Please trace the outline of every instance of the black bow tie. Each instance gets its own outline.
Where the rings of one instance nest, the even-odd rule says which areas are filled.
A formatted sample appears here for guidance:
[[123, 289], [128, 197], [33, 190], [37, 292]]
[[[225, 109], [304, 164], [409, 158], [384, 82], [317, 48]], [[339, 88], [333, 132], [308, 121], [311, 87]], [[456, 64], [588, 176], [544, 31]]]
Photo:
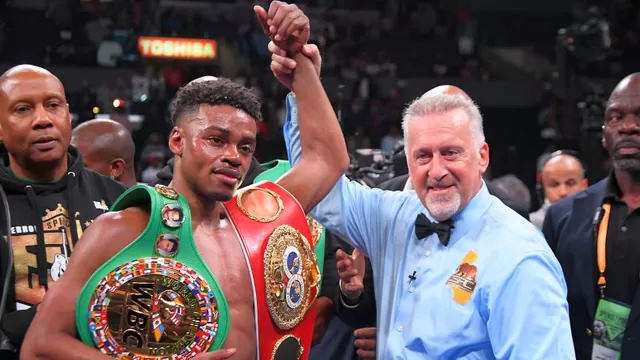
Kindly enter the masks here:
[[416, 217], [415, 226], [415, 232], [418, 239], [423, 239], [436, 232], [441, 243], [445, 246], [447, 246], [449, 242], [451, 230], [454, 228], [453, 222], [451, 220], [447, 220], [443, 222], [437, 223], [431, 222], [424, 214], [420, 214]]

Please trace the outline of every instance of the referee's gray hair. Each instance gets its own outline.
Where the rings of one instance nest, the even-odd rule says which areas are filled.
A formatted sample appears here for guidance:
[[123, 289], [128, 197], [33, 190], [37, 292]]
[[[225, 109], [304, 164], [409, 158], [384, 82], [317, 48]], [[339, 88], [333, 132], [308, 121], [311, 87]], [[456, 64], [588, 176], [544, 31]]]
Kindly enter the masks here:
[[464, 110], [468, 115], [470, 119], [471, 134], [477, 148], [479, 148], [485, 141], [485, 137], [483, 127], [483, 118], [477, 105], [470, 99], [461, 95], [449, 94], [429, 94], [427, 93], [416, 99], [409, 104], [403, 113], [402, 125], [405, 142], [405, 152], [409, 155], [406, 151], [409, 123], [413, 117], [427, 115], [433, 113], [440, 113], [460, 109]]

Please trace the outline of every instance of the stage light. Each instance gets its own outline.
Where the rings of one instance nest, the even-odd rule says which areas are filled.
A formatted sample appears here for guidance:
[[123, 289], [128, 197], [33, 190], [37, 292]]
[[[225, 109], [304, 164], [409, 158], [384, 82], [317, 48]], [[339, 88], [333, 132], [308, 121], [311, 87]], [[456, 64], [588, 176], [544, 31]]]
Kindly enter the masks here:
[[113, 107], [115, 108], [119, 108], [124, 106], [124, 101], [120, 99], [114, 99], [113, 103]]
[[92, 110], [92, 111], [94, 114], [98, 114], [100, 112], [100, 108], [96, 106], [94, 106]]

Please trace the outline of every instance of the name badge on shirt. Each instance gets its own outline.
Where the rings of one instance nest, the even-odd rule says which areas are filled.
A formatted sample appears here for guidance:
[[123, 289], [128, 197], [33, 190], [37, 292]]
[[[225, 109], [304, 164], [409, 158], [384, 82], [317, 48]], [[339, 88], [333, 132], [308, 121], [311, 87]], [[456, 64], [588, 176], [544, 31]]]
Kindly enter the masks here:
[[627, 322], [631, 309], [630, 307], [621, 303], [608, 300], [604, 298], [600, 298], [597, 308], [593, 328], [593, 338], [594, 340], [592, 354], [592, 360], [621, 360], [620, 352]]

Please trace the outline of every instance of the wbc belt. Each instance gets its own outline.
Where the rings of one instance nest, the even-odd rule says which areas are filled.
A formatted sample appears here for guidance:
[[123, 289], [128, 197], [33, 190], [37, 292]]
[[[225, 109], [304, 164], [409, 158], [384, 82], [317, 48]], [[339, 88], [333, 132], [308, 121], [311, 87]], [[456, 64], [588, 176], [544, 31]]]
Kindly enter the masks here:
[[317, 259], [313, 251], [311, 239], [312, 235], [303, 210], [295, 198], [280, 186], [272, 182], [261, 182], [236, 192], [236, 196], [225, 204], [227, 214], [235, 228], [241, 241], [248, 260], [253, 287], [259, 360], [286, 360], [307, 359], [312, 339], [316, 314], [315, 300], [318, 295], [320, 276]]
[[132, 242], [98, 268], [83, 287], [76, 304], [76, 320], [78, 332], [84, 343], [97, 349], [105, 354], [119, 359], [152, 360], [188, 360], [201, 353], [220, 349], [225, 342], [230, 325], [229, 306], [216, 279], [199, 253], [194, 243], [190, 210], [187, 201], [171, 188], [164, 186], [151, 187], [144, 185], [137, 185], [124, 193], [114, 204], [111, 210], [118, 211], [133, 207], [143, 207], [149, 209], [149, 221], [145, 230]]

